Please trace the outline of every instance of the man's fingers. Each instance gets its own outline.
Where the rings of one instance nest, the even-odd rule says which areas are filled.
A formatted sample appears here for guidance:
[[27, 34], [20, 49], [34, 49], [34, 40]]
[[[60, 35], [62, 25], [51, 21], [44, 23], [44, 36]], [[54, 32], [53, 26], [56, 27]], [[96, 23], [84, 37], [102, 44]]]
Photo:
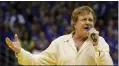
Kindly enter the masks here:
[[15, 37], [15, 41], [19, 41], [17, 34], [15, 34], [14, 37]]
[[11, 48], [12, 47], [13, 47], [12, 41], [7, 37], [6, 40], [7, 45]]

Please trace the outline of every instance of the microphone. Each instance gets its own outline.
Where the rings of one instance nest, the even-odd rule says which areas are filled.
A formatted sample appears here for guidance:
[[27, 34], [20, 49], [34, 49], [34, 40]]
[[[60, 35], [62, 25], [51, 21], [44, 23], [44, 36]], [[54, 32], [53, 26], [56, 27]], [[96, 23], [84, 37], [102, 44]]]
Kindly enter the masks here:
[[[95, 32], [94, 34], [93, 32], [90, 36], [94, 43], [95, 42], [97, 41], [97, 40]], [[89, 31], [91, 28], [88, 29], [88, 30]]]

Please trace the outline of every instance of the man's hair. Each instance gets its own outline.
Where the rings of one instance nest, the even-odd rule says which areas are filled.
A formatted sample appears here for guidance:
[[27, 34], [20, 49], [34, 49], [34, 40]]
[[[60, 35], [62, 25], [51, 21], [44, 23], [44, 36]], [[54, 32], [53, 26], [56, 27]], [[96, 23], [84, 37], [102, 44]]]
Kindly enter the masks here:
[[[96, 21], [96, 17], [95, 13], [91, 7], [87, 6], [80, 6], [82, 7], [75, 8], [73, 12], [72, 11], [71, 21], [76, 22], [77, 22], [78, 18], [80, 15], [81, 14], [85, 12], [85, 11], [91, 13], [93, 15], [93, 19], [94, 25]], [[75, 29], [74, 26], [75, 25], [71, 23], [71, 24], [73, 28], [74, 29]]]

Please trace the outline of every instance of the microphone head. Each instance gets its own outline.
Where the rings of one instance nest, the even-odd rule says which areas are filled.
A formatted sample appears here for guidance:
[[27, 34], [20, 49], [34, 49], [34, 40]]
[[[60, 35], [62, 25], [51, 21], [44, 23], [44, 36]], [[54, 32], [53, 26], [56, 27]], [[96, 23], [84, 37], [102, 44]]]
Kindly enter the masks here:
[[92, 28], [91, 27], [87, 29], [89, 30], [88, 31]]

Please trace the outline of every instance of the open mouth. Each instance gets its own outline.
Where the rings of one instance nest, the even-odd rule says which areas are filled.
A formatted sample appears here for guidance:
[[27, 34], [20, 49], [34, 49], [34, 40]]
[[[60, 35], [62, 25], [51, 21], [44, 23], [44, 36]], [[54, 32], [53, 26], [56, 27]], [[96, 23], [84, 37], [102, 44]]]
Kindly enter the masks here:
[[84, 27], [84, 29], [88, 30], [90, 28], [88, 27]]

